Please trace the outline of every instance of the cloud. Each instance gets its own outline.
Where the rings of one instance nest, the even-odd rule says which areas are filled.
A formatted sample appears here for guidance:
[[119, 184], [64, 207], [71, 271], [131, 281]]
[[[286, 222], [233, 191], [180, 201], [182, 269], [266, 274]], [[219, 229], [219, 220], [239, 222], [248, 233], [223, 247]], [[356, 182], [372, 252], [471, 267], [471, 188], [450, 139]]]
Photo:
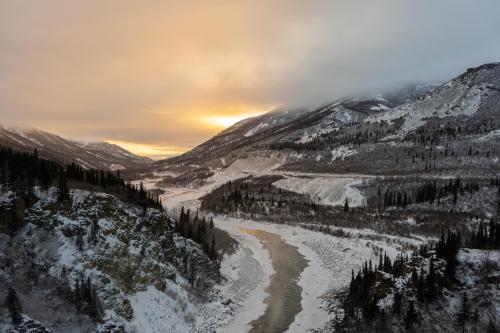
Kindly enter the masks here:
[[404, 82], [443, 80], [459, 73], [468, 67], [500, 59], [500, 45], [498, 41], [500, 2], [493, 0], [468, 1], [464, 0], [418, 1], [385, 0], [363, 1], [304, 1], [292, 0], [262, 1], [96, 1], [16, 1], [0, 0], [0, 107], [3, 123], [35, 126], [65, 135], [90, 139], [106, 139], [158, 146], [190, 147], [201, 142], [219, 130], [199, 119], [227, 117], [264, 112], [267, 107], [288, 104], [316, 104], [346, 95], [387, 88]]

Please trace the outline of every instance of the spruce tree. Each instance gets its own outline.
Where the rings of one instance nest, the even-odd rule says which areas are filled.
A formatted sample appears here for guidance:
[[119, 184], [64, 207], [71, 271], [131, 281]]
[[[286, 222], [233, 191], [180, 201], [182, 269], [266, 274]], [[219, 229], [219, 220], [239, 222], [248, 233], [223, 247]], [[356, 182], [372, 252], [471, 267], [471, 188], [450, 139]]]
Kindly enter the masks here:
[[5, 304], [10, 314], [12, 322], [13, 325], [17, 325], [21, 323], [23, 318], [22, 317], [22, 308], [16, 292], [12, 287], [9, 287], [7, 295], [5, 302]]
[[394, 295], [393, 308], [393, 313], [398, 315], [401, 313], [402, 301], [402, 294], [398, 292], [397, 291]]
[[411, 329], [417, 322], [418, 324], [418, 318], [414, 305], [414, 301], [410, 301], [405, 320], [405, 325], [407, 329]]
[[80, 283], [79, 279], [76, 279], [75, 282], [75, 286], [73, 292], [73, 300], [75, 305], [78, 311], [81, 307], [82, 299], [82, 295], [81, 290]]
[[436, 279], [434, 264], [434, 260], [431, 256], [430, 262], [429, 273], [427, 276], [426, 282], [427, 286], [427, 293], [426, 295], [428, 300], [432, 300], [435, 298], [436, 294], [436, 289], [435, 285]]
[[64, 204], [68, 202], [70, 197], [69, 196], [69, 189], [67, 185], [65, 172], [61, 170], [60, 175], [59, 173], [58, 188], [58, 202]]
[[215, 238], [213, 235], [212, 238], [210, 253], [209, 257], [214, 260], [218, 259], [217, 258], [217, 254], [215, 242]]
[[417, 287], [417, 297], [418, 301], [422, 302], [424, 301], [425, 293], [425, 288], [424, 275], [425, 273], [422, 266], [421, 269], [418, 280]]
[[411, 279], [412, 283], [412, 284], [415, 288], [418, 284], [419, 279], [418, 274], [415, 268], [413, 268], [412, 271]]
[[478, 310], [478, 308], [476, 307], [473, 314], [471, 319], [473, 324], [474, 332], [477, 332], [477, 326], [479, 322], [480, 318]]
[[488, 324], [487, 333], [498, 333], [498, 331], [496, 327], [495, 323], [491, 318]]
[[83, 251], [84, 245], [83, 232], [82, 228], [79, 228], [78, 231], [78, 233], [76, 237], [76, 244], [75, 244], [79, 250], [79, 251]]
[[459, 312], [458, 312], [456, 320], [458, 328], [463, 332], [466, 332], [467, 324], [469, 320], [469, 308], [467, 300], [467, 294], [464, 292], [461, 299], [461, 304]]

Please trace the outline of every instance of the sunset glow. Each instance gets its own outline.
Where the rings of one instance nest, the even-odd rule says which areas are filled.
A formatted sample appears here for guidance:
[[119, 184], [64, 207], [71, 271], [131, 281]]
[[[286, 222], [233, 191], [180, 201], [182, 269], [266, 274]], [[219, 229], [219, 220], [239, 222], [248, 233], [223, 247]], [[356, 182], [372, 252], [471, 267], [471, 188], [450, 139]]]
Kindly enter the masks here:
[[[465, 7], [451, 6], [446, 2], [413, 2], [409, 4], [403, 1], [364, 2], [360, 13], [358, 1], [272, 1], [136, 1], [126, 0], [96, 1], [16, 1], [0, 0], [0, 42], [2, 53], [0, 64], [0, 126], [30, 126], [47, 130], [77, 140], [121, 142], [134, 151], [150, 156], [169, 155], [199, 145], [222, 130], [247, 117], [252, 117], [285, 105], [308, 107], [364, 92], [422, 79], [437, 82], [463, 70], [464, 62], [469, 66], [490, 60], [470, 51], [484, 49], [498, 30], [490, 27], [498, 20], [495, 10], [487, 10], [472, 2]], [[442, 37], [436, 31], [449, 35], [449, 46], [424, 66], [430, 45], [442, 45]], [[463, 25], [459, 18], [444, 26], [440, 18], [444, 15], [451, 17], [481, 17], [480, 24]], [[388, 12], [399, 12], [393, 20], [379, 20]], [[410, 24], [415, 20], [428, 23], [421, 26]], [[352, 16], [364, 24], [352, 25]], [[451, 56], [458, 58], [455, 62], [447, 61]]]
[[177, 147], [169, 147], [157, 145], [145, 144], [135, 143], [117, 140], [105, 140], [106, 142], [117, 145], [133, 153], [141, 156], [145, 156], [149, 157], [153, 159], [160, 159], [179, 155], [185, 152], [189, 148]]
[[203, 117], [201, 118], [204, 122], [210, 126], [217, 127], [221, 129], [224, 129], [231, 126], [240, 121], [248, 118], [257, 116], [263, 113], [243, 113], [245, 114], [229, 115], [226, 116], [222, 115], [216, 115]]

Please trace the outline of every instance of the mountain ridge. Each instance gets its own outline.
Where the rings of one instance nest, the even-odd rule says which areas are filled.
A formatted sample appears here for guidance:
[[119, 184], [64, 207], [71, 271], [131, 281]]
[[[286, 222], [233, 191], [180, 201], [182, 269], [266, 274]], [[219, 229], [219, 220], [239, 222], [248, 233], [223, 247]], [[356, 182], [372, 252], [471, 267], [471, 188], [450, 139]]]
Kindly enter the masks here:
[[73, 162], [87, 169], [97, 169], [116, 170], [141, 167], [151, 164], [154, 161], [146, 157], [136, 155], [117, 145], [105, 142], [90, 142], [86, 143], [73, 140], [66, 139], [58, 135], [34, 128], [18, 128], [14, 127], [10, 128], [0, 126], [0, 146], [20, 151], [32, 152], [36, 149], [41, 156], [46, 158], [53, 159], [63, 164], [70, 164]]
[[[155, 162], [156, 166], [167, 166], [175, 164], [216, 167], [225, 167], [235, 160], [249, 156], [282, 154], [287, 160], [282, 169], [293, 171], [330, 172], [351, 172], [364, 173], [369, 171], [366, 161], [374, 161], [377, 172], [393, 172], [397, 168], [401, 170], [401, 165], [391, 165], [394, 156], [407, 160], [403, 154], [409, 154], [408, 140], [417, 140], [420, 132], [431, 133], [442, 143], [433, 148], [443, 155], [446, 147], [455, 145], [454, 154], [473, 146], [483, 146], [476, 151], [487, 153], [491, 161], [484, 161], [490, 168], [499, 150], [494, 141], [484, 142], [478, 145], [473, 136], [481, 134], [485, 136], [497, 129], [500, 118], [495, 108], [500, 100], [500, 63], [490, 63], [473, 68], [443, 84], [418, 85], [412, 92], [405, 91], [404, 97], [388, 99], [378, 95], [338, 100], [312, 110], [304, 109], [295, 112], [279, 111], [244, 120], [223, 131], [185, 154], [166, 160]], [[347, 149], [353, 152], [350, 156], [341, 156], [339, 161], [337, 149]], [[455, 133], [453, 138], [441, 132]], [[371, 164], [370, 170], [375, 170]]]

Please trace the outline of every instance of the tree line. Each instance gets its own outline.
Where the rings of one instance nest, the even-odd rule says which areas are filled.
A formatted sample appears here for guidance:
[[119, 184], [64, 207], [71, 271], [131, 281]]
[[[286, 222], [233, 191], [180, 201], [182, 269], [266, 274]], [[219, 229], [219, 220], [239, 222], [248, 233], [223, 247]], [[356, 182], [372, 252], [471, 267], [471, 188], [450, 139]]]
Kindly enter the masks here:
[[[384, 208], [391, 207], [398, 207], [405, 208], [413, 203], [421, 203], [428, 202], [429, 204], [440, 203], [442, 198], [451, 195], [453, 204], [456, 205], [458, 198], [458, 194], [462, 194], [466, 192], [470, 193], [479, 191], [480, 187], [477, 181], [464, 182], [458, 177], [454, 179], [451, 179], [443, 184], [438, 183], [437, 181], [426, 181], [416, 186], [416, 187], [405, 190], [393, 190], [388, 187], [385, 191], [383, 201]], [[378, 192], [378, 196], [381, 196], [381, 191], [379, 186]]]
[[69, 200], [69, 188], [68, 181], [72, 181], [77, 187], [78, 183], [94, 185], [98, 187], [105, 192], [117, 195], [129, 202], [145, 208], [149, 207], [163, 210], [159, 196], [150, 193], [143, 188], [142, 183], [138, 186], [133, 185], [129, 182], [126, 182], [121, 178], [119, 170], [116, 173], [108, 171], [92, 169], [85, 169], [74, 163], [64, 167], [57, 163], [46, 159], [40, 158], [36, 149], [33, 153], [29, 153], [15, 152], [10, 149], [1, 149], [0, 151], [0, 178], [2, 191], [9, 190], [16, 192], [28, 192], [32, 190], [32, 187], [37, 185], [46, 190], [51, 186], [57, 186], [59, 190], [58, 197], [59, 202], [64, 203]]
[[210, 259], [217, 260], [217, 254], [215, 241], [214, 224], [212, 216], [208, 222], [205, 217], [199, 218], [197, 212], [193, 218], [189, 209], [185, 210], [182, 206], [180, 214], [176, 222], [176, 229], [179, 234], [185, 238], [190, 239], [199, 244], [201, 244], [204, 251]]
[[[416, 300], [424, 305], [435, 299], [444, 286], [449, 284], [450, 280], [454, 278], [456, 263], [456, 256], [461, 243], [459, 233], [448, 231], [447, 235], [443, 232], [438, 243], [430, 249], [425, 245], [420, 247], [417, 252], [412, 254], [411, 258], [403, 254], [399, 254], [393, 263], [386, 254], [380, 254], [378, 265], [373, 265], [371, 260], [364, 263], [361, 270], [355, 275], [353, 270], [348, 292], [342, 302], [345, 312], [344, 320], [338, 324], [338, 331], [345, 332], [354, 329], [370, 328], [381, 332], [385, 330], [389, 313], [379, 307], [378, 303], [382, 297], [375, 287], [377, 281], [384, 281], [386, 277], [384, 273], [390, 274], [391, 277], [398, 278], [405, 276], [411, 268], [411, 278], [405, 290], [395, 290], [392, 311], [392, 315], [401, 320], [408, 330], [418, 322], [418, 315], [415, 309], [414, 300], [409, 300], [406, 304], [402, 304], [405, 299], [413, 299], [412, 295], [417, 295]], [[446, 273], [439, 278], [435, 271], [433, 253], [438, 258], [446, 260]], [[429, 271], [425, 270], [419, 258], [430, 258]], [[401, 312], [403, 308], [407, 309], [406, 313]], [[393, 286], [388, 283], [387, 288]]]
[[[410, 256], [403, 254], [398, 254], [393, 263], [386, 253], [380, 254], [378, 264], [372, 264], [371, 260], [365, 261], [360, 270], [355, 275], [353, 270], [348, 290], [341, 299], [345, 314], [343, 320], [337, 323], [336, 328], [338, 332], [358, 332], [362, 331], [385, 332], [392, 330], [388, 323], [390, 318], [396, 319], [405, 330], [410, 331], [418, 327], [422, 317], [422, 311], [428, 311], [430, 304], [443, 297], [444, 290], [452, 288], [456, 282], [457, 254], [464, 244], [477, 244], [477, 236], [472, 236], [468, 241], [463, 241], [460, 232], [449, 231], [442, 231], [439, 240], [433, 244], [420, 246], [418, 250]], [[477, 311], [473, 312], [467, 302], [467, 294], [463, 293], [461, 297], [461, 305], [455, 316], [455, 326], [461, 331], [465, 331], [468, 324], [477, 327], [481, 316]], [[380, 307], [380, 301], [385, 297], [388, 290], [393, 292], [393, 302], [392, 307]], [[404, 279], [409, 275], [410, 277], [403, 288], [397, 287], [394, 283], [400, 278]], [[488, 326], [491, 332], [496, 332], [495, 323], [490, 321]], [[498, 230], [497, 224], [491, 223], [490, 230]], [[481, 227], [476, 235], [481, 234], [485, 227]], [[488, 238], [492, 231], [487, 234], [482, 233]]]

